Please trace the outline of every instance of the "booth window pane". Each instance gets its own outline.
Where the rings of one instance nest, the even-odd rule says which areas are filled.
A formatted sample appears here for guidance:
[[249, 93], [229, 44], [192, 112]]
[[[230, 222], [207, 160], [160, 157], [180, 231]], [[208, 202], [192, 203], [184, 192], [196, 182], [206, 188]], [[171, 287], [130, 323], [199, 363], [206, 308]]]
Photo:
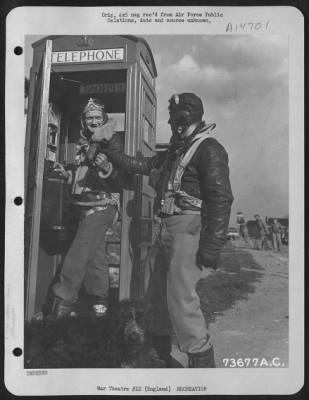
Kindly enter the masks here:
[[[143, 194], [142, 207], [142, 214], [141, 212], [142, 217], [151, 217], [152, 213], [152, 206], [153, 208], [152, 202], [152, 198], [150, 194], [151, 193], [146, 193], [148, 194]], [[149, 183], [147, 182], [146, 182], [144, 183]]]
[[151, 120], [151, 125], [153, 122], [153, 115], [154, 109], [153, 102], [152, 102], [150, 97], [148, 96], [146, 92], [144, 92], [144, 99], [145, 97], [144, 104], [144, 113], [146, 117], [150, 122]]
[[146, 118], [145, 120], [144, 118], [144, 122], [143, 137], [145, 142], [151, 144], [152, 142], [152, 127]]

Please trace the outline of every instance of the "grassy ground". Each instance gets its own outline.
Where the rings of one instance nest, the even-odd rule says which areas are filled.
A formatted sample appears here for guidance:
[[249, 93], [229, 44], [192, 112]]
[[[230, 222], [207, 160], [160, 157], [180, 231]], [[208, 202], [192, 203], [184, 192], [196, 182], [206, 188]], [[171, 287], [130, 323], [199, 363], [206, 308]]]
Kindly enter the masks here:
[[[263, 269], [260, 265], [255, 262], [251, 254], [239, 248], [233, 247], [232, 243], [228, 242], [223, 251], [221, 258], [221, 264], [217, 271], [206, 279], [201, 281], [198, 286], [198, 291], [201, 301], [201, 306], [206, 318], [206, 321], [210, 323], [214, 322], [217, 316], [222, 314], [226, 310], [232, 307], [236, 301], [247, 299], [249, 294], [253, 293], [255, 289], [255, 283], [260, 280]], [[247, 270], [242, 270], [242, 267], [246, 267]]]
[[95, 319], [87, 317], [78, 317], [74, 318], [65, 318], [57, 320], [34, 321], [25, 325], [25, 368], [107, 368], [120, 367], [121, 359], [121, 349], [119, 349], [120, 338], [116, 328], [110, 319]]
[[[122, 354], [119, 345], [121, 341], [117, 324], [111, 315], [108, 319], [96, 320], [85, 316], [61, 321], [37, 321], [26, 325], [25, 334], [25, 367], [32, 368], [111, 368], [120, 366]], [[255, 262], [251, 254], [234, 246], [229, 242], [222, 253], [221, 264], [217, 271], [199, 283], [198, 290], [201, 300], [202, 309], [208, 323], [214, 323], [217, 317], [233, 306], [238, 300], [245, 300], [254, 292], [256, 283], [260, 280], [264, 268]]]

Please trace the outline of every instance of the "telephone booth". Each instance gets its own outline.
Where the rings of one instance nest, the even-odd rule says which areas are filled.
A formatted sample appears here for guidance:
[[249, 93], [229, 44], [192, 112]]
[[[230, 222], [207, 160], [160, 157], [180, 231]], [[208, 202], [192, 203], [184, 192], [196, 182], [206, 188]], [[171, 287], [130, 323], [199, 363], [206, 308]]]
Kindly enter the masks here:
[[[104, 103], [107, 114], [116, 121], [116, 131], [125, 132], [125, 152], [130, 155], [152, 155], [155, 148], [156, 110], [155, 81], [157, 74], [151, 49], [144, 39], [132, 36], [50, 36], [38, 41], [33, 44], [34, 55], [31, 69], [25, 151], [25, 315], [27, 321], [42, 311], [42, 307], [46, 304], [52, 284], [76, 231], [77, 222], [73, 214], [65, 182], [49, 173], [55, 161], [68, 165], [75, 162], [75, 148], [80, 132], [80, 104], [90, 97], [100, 98]], [[143, 296], [143, 275], [145, 259], [152, 240], [153, 208], [154, 193], [149, 184], [148, 177], [133, 176], [132, 188], [123, 189], [121, 218], [107, 235], [107, 255], [106, 259], [110, 272], [110, 287], [117, 287], [117, 298], [121, 300]]]

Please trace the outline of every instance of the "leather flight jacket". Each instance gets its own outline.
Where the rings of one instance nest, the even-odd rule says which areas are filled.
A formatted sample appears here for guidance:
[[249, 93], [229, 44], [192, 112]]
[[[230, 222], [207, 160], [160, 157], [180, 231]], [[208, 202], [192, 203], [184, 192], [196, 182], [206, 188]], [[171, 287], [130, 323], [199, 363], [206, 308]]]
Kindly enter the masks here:
[[[202, 226], [199, 251], [203, 256], [204, 260], [208, 260], [210, 265], [216, 265], [221, 250], [226, 241], [233, 197], [230, 183], [228, 161], [228, 155], [223, 146], [214, 138], [210, 137], [202, 142], [197, 149], [194, 155], [186, 167], [181, 180], [180, 190], [185, 192], [189, 195], [202, 200], [203, 204], [202, 211]], [[195, 135], [205, 128], [205, 124], [203, 121], [195, 130], [192, 135], [184, 140], [182, 144], [175, 145], [174, 138], [172, 137], [169, 147], [166, 151], [158, 153], [152, 157], [135, 158], [122, 153], [110, 152], [106, 153], [113, 165], [133, 173], [156, 176], [155, 183], [158, 195], [162, 197], [162, 186], [168, 182], [169, 174], [169, 167], [176, 158], [179, 151], [186, 151], [194, 139]]]
[[[132, 185], [132, 175], [128, 174], [125, 170], [118, 169], [113, 166], [112, 172], [110, 176], [106, 179], [100, 177], [97, 169], [93, 168], [89, 168], [86, 181], [86, 185], [93, 190], [98, 191], [105, 191], [108, 193], [117, 192], [121, 192], [125, 188], [129, 189]], [[125, 134], [122, 132], [115, 132], [112, 137], [108, 140], [103, 141], [100, 151], [109, 151], [119, 153], [123, 153], [125, 146]], [[88, 136], [86, 131], [84, 134], [84, 138], [80, 139], [79, 144], [89, 143], [91, 139], [89, 134]]]
[[[120, 206], [122, 189], [129, 188], [132, 184], [132, 180], [133, 176], [129, 174], [124, 170], [113, 167], [111, 173], [107, 178], [100, 177], [100, 170], [93, 165], [89, 165], [88, 161], [85, 157], [81, 158], [82, 146], [91, 144], [91, 133], [86, 131], [79, 141], [77, 147], [80, 151], [77, 152], [77, 165], [71, 165], [71, 175], [70, 182], [72, 186], [72, 193], [70, 197], [76, 212], [83, 218], [93, 212], [103, 211], [109, 206], [115, 206], [120, 212]], [[115, 132], [110, 139], [100, 143], [100, 148], [111, 149], [111, 151], [124, 153], [125, 137], [123, 132]]]

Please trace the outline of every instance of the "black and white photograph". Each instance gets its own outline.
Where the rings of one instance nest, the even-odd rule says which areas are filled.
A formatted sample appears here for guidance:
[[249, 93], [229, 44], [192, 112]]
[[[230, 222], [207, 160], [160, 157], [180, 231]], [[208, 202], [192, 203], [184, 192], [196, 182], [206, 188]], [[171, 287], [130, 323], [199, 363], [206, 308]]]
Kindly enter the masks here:
[[304, 258], [303, 159], [304, 114], [303, 17], [297, 9], [290, 7], [195, 7], [96, 7], [90, 8], [24, 7], [11, 13], [7, 20], [6, 146], [7, 185], [5, 282], [6, 386], [13, 394], [30, 395], [46, 394], [121, 395], [292, 394], [301, 389], [304, 380], [303, 293]]

